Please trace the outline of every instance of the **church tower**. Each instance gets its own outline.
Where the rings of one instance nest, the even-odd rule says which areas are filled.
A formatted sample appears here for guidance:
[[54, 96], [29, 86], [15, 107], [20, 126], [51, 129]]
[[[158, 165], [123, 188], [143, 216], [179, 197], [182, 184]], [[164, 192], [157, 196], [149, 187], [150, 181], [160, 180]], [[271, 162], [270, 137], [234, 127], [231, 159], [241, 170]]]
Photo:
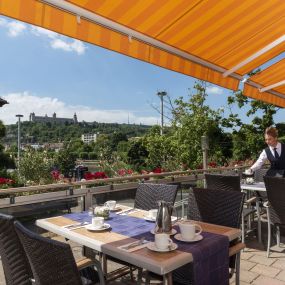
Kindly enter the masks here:
[[73, 116], [74, 124], [75, 124], [79, 123], [78, 122], [76, 113], [74, 113], [74, 118]]

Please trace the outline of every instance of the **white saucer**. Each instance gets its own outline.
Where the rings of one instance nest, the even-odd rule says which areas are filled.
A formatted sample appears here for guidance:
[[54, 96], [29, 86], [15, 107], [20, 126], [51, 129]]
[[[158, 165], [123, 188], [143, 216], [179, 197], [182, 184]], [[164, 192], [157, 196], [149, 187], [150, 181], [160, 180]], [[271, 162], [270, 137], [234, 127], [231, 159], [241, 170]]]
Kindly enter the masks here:
[[[172, 229], [170, 235], [175, 235], [177, 232], [175, 229]], [[150, 232], [153, 234], [155, 234], [154, 231], [154, 230], [153, 228]]]
[[195, 238], [190, 240], [188, 239], [186, 239], [182, 238], [181, 234], [179, 233], [177, 234], [173, 237], [177, 240], [185, 242], [191, 242], [189, 243], [194, 242], [195, 242], [199, 241], [203, 239], [203, 236], [199, 234], [200, 235], [195, 236]]
[[102, 231], [110, 228], [110, 224], [104, 223], [105, 224], [101, 227], [99, 227], [101, 228], [95, 227], [91, 224], [86, 225], [85, 227], [87, 230], [94, 231]]
[[169, 248], [163, 249], [159, 249], [156, 247], [154, 242], [151, 242], [147, 244], [147, 248], [153, 251], [160, 252], [167, 252], [175, 250], [178, 248], [178, 245], [174, 243], [172, 243], [170, 250]]

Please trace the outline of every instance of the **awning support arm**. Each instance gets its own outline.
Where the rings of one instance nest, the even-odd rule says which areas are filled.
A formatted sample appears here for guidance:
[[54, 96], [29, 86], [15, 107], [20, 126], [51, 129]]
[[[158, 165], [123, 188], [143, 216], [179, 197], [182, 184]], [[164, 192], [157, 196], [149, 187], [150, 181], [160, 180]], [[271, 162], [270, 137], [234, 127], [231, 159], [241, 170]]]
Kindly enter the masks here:
[[283, 80], [281, 81], [276, 83], [265, 87], [259, 89], [260, 92], [265, 92], [279, 86], [285, 85], [285, 80]]
[[257, 52], [252, 55], [246, 59], [230, 69], [223, 73], [223, 77], [226, 77], [233, 73], [237, 70], [244, 66], [255, 59], [273, 48], [278, 45], [285, 41], [285, 35], [283, 35]]

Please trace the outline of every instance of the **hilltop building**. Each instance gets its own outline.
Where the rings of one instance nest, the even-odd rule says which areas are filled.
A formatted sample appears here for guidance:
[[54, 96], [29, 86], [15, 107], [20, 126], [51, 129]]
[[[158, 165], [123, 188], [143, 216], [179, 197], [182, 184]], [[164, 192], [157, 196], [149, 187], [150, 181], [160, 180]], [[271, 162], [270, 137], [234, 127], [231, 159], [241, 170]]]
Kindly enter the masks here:
[[81, 139], [83, 142], [89, 144], [87, 143], [96, 142], [97, 140], [97, 134], [82, 134]]
[[53, 123], [63, 124], [67, 123], [76, 124], [78, 123], [76, 112], [73, 117], [74, 118], [58, 118], [54, 112], [52, 117], [48, 117], [47, 114], [44, 116], [36, 116], [34, 112], [32, 113], [30, 113], [29, 119], [31, 122], [35, 122], [48, 123], [48, 122]]

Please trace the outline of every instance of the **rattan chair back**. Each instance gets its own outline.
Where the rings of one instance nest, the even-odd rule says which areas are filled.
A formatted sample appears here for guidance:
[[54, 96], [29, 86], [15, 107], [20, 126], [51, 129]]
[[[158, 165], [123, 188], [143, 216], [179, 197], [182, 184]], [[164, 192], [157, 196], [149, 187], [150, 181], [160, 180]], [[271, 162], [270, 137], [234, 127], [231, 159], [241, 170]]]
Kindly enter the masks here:
[[32, 232], [26, 228], [20, 223], [16, 221], [15, 226], [16, 231], [23, 246], [30, 263], [36, 284], [41, 285], [49, 285], [53, 284], [60, 285], [82, 285], [81, 279], [75, 261], [72, 251], [69, 245], [61, 242], [46, 238]]
[[213, 189], [196, 188], [190, 189], [189, 194], [188, 207], [187, 218], [192, 219], [197, 221], [201, 221], [229, 227], [239, 228], [240, 226], [244, 200], [245, 193], [234, 191], [222, 191]]
[[32, 272], [27, 258], [24, 250], [16, 232], [14, 226], [14, 218], [11, 216], [3, 214], [0, 214], [0, 254], [5, 277], [6, 285], [31, 285]]
[[157, 202], [161, 200], [174, 204], [176, 198], [178, 187], [177, 185], [157, 184], [146, 183], [142, 183], [138, 185], [138, 186], [135, 199], [134, 207], [137, 208], [145, 210], [156, 209], [158, 208], [158, 204]]
[[209, 174], [205, 174], [206, 184], [207, 184], [207, 188], [212, 189], [222, 190], [227, 191], [235, 191], [239, 192], [241, 191], [240, 184], [240, 176], [236, 175], [227, 175]]
[[270, 217], [270, 219], [271, 223], [279, 225], [285, 225], [285, 178], [264, 176], [264, 180], [266, 188], [267, 195], [269, 203]]
[[264, 177], [266, 174], [268, 170], [268, 169], [261, 168], [261, 169], [256, 170], [254, 174], [254, 178], [255, 182], [264, 182]]

